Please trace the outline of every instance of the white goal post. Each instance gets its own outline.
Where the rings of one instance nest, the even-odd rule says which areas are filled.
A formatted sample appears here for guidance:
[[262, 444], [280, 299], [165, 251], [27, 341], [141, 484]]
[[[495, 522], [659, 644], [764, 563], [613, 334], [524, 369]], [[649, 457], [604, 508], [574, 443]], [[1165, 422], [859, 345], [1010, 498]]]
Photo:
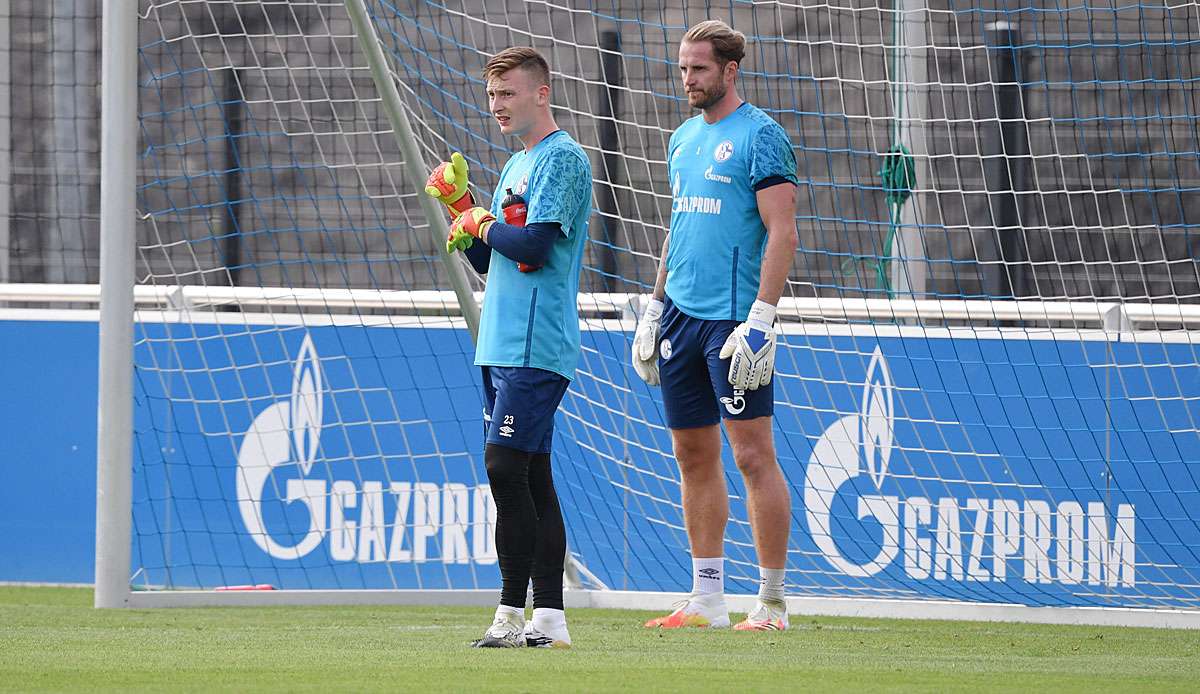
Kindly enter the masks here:
[[[628, 346], [674, 202], [664, 179], [666, 138], [690, 113], [675, 84], [673, 51], [687, 25], [717, 15], [749, 35], [739, 83], [744, 95], [783, 125], [795, 147], [802, 183], [796, 224], [802, 245], [780, 306], [774, 432], [793, 507], [786, 576], [790, 609], [804, 614], [1200, 627], [1200, 325], [1200, 281], [1191, 252], [1195, 176], [1168, 163], [1193, 153], [1185, 136], [1198, 118], [1169, 95], [1200, 77], [1168, 71], [1120, 82], [1055, 73], [1084, 50], [1107, 60], [1125, 60], [1105, 35], [1086, 45], [1061, 41], [1088, 8], [1018, 21], [917, 3], [803, 6], [783, 1], [733, 8], [698, 0], [652, 12], [506, 0], [480, 13], [467, 3], [306, 0], [224, 3], [172, 0], [104, 0], [101, 285], [0, 285], [6, 313], [62, 306], [100, 321], [96, 607], [375, 603], [492, 605], [498, 592], [491, 495], [479, 456], [480, 398], [472, 344], [483, 281], [440, 247], [447, 222], [421, 188], [428, 167], [456, 149], [467, 155], [476, 199], [486, 203], [510, 148], [487, 117], [478, 69], [505, 45], [535, 45], [551, 59], [555, 116], [593, 158], [595, 205], [579, 298], [584, 356], [556, 420], [554, 473], [569, 531], [569, 607], [667, 608], [690, 585], [679, 485], [658, 391], [639, 381], [628, 364]], [[726, 459], [732, 511], [725, 548], [732, 610], [749, 608], [758, 576], [741, 479]], [[1200, 12], [1189, 4], [1150, 11], [1159, 25], [1113, 9], [1120, 38], [1156, 52]], [[1134, 158], [1102, 138], [1114, 132], [1153, 140]], [[1141, 105], [1145, 113], [1102, 113], [1112, 93]], [[1030, 54], [1047, 67], [1029, 74]]]

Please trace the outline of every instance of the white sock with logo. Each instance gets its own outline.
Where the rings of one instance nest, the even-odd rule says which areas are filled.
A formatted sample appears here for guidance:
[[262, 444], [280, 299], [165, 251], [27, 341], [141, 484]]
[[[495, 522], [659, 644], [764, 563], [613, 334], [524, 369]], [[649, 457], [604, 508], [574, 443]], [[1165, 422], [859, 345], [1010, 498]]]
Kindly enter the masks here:
[[760, 566], [760, 584], [758, 596], [761, 601], [781, 602], [785, 601], [784, 583], [785, 579], [785, 569], [771, 569]]
[[694, 558], [692, 559], [693, 569], [693, 583], [692, 594], [699, 596], [723, 595], [724, 587], [723, 557], [709, 558]]
[[564, 610], [549, 608], [534, 608], [531, 620], [533, 627], [537, 630], [555, 640], [570, 644], [571, 642], [567, 626]]

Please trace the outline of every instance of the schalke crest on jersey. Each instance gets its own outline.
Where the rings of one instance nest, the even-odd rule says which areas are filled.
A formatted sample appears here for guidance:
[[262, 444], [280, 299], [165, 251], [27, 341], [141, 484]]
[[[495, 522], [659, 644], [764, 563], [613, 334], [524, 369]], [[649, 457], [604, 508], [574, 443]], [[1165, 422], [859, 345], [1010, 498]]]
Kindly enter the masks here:
[[733, 154], [734, 148], [731, 140], [725, 140], [718, 144], [714, 151], [714, 160], [719, 163], [728, 160]]

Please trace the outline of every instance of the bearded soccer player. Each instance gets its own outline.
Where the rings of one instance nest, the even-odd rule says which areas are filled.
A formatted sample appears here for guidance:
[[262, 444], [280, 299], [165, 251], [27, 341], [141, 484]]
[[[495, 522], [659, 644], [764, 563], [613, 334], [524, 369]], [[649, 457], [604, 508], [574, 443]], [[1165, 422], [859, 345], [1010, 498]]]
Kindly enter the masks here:
[[[579, 277], [591, 206], [591, 167], [583, 148], [556, 125], [550, 109], [550, 71], [546, 60], [533, 48], [513, 47], [494, 55], [483, 68], [490, 111], [503, 134], [516, 137], [523, 146], [504, 166], [489, 210], [475, 205], [467, 186], [467, 163], [458, 152], [432, 172], [425, 191], [445, 203], [453, 219], [447, 244], [448, 252], [463, 251], [476, 271], [487, 276], [475, 361], [482, 369], [485, 409], [485, 465], [497, 511], [496, 543], [503, 588], [493, 622], [475, 647], [570, 647], [563, 602], [563, 571], [566, 546], [564, 526], [552, 478], [551, 453], [554, 414], [574, 374], [580, 350], [577, 303]], [[523, 227], [496, 220], [503, 217], [501, 205], [509, 191], [524, 198], [528, 212]], [[526, 592], [532, 579], [534, 612], [528, 626], [525, 619]]]
[[772, 436], [775, 311], [797, 248], [795, 225], [796, 164], [785, 130], [765, 113], [739, 97], [736, 84], [746, 38], [722, 22], [710, 19], [688, 30], [679, 48], [679, 69], [690, 106], [702, 111], [673, 132], [668, 148], [668, 171], [674, 205], [654, 292], [636, 328], [632, 362], [639, 376], [652, 386], [661, 382], [666, 417], [681, 474], [684, 520], [692, 552], [693, 586], [691, 594], [672, 614], [648, 621], [646, 627], [676, 628], [689, 626], [728, 627], [730, 622], [724, 598], [723, 542], [730, 507], [722, 467], [719, 421], [723, 419], [736, 464], [746, 483], [748, 512], [760, 566], [760, 586], [756, 606], [735, 630], [784, 630], [788, 623], [783, 581], [790, 520], [789, 492], [776, 459]]

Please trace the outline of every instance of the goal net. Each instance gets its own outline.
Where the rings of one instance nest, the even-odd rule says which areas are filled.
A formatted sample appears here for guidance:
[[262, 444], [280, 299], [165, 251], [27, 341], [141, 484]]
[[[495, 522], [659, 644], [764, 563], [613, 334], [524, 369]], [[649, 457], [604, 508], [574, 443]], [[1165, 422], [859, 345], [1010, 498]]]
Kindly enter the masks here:
[[[722, 17], [749, 38], [738, 91], [784, 126], [795, 148], [800, 180], [795, 263], [781, 304], [774, 441], [793, 499], [786, 590], [813, 610], [931, 615], [932, 605], [1046, 607], [1066, 621], [1097, 607], [1192, 611], [1200, 600], [1200, 274], [1200, 62], [1200, 7], [1195, 2], [1021, 6], [925, 2], [744, 3], [522, 2], [365, 2], [371, 33], [357, 32], [342, 1], [142, 1], [139, 10], [138, 154], [132, 564], [133, 599], [247, 585], [290, 590], [494, 590], [499, 584], [492, 530], [495, 514], [482, 464], [480, 380], [462, 308], [485, 284], [468, 271], [467, 293], [451, 291], [460, 260], [444, 261], [415, 176], [456, 150], [468, 158], [476, 200], [489, 202], [501, 168], [518, 144], [501, 136], [488, 115], [480, 69], [490, 55], [509, 45], [535, 45], [552, 63], [554, 117], [592, 156], [595, 198], [580, 293], [584, 354], [555, 424], [554, 467], [570, 543], [572, 583], [602, 594], [660, 595], [689, 589], [690, 565], [678, 480], [659, 392], [638, 380], [627, 360], [640, 295], [648, 291], [672, 209], [664, 152], [671, 131], [691, 115], [677, 79], [676, 46], [688, 25]], [[732, 508], [725, 549], [731, 594], [752, 594], [759, 580], [741, 476], [724, 452]], [[396, 130], [386, 92], [394, 85], [413, 135]], [[371, 45], [381, 48], [391, 80], [372, 79]]]

